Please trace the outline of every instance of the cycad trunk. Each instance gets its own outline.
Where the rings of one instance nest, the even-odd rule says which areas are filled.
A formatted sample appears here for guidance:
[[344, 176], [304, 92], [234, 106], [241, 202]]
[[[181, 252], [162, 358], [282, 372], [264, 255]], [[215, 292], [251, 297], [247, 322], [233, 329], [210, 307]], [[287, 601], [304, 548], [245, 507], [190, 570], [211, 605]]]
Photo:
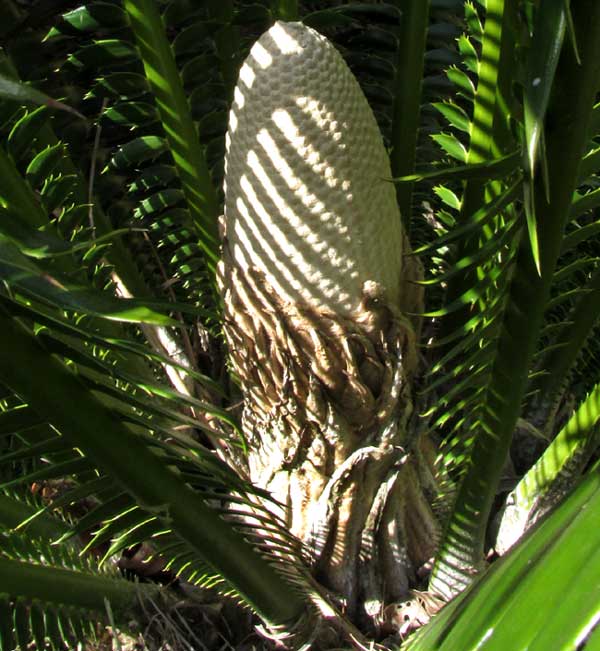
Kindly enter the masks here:
[[355, 80], [335, 49], [319, 34], [297, 23], [277, 23], [254, 47], [240, 74], [229, 127], [226, 178], [226, 206], [220, 279], [225, 308], [225, 327], [233, 369], [239, 377], [245, 398], [244, 427], [249, 440], [248, 466], [252, 481], [270, 491], [282, 504], [292, 532], [304, 542], [316, 577], [339, 597], [349, 614], [378, 616], [384, 604], [402, 599], [415, 584], [418, 570], [432, 555], [438, 529], [430, 505], [435, 493], [432, 452], [426, 441], [410, 432], [414, 423], [412, 381], [417, 365], [415, 326], [401, 311], [417, 312], [420, 297], [413, 284], [419, 268], [407, 252], [386, 153], [374, 117]]

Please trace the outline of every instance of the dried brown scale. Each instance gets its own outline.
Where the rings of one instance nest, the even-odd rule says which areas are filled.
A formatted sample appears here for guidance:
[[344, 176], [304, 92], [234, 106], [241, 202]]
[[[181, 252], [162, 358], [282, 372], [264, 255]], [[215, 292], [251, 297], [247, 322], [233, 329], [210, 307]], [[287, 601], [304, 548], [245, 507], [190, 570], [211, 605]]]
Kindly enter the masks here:
[[[351, 426], [360, 429], [378, 429], [385, 414], [381, 409], [389, 399], [391, 367], [390, 345], [384, 333], [366, 330], [362, 323], [353, 323], [350, 319], [330, 313], [318, 314], [310, 306], [283, 305], [274, 292], [263, 289], [260, 296], [250, 297], [258, 279], [248, 282], [249, 273], [243, 274], [229, 267], [225, 261], [220, 282], [225, 297], [227, 337], [237, 344], [229, 353], [244, 386], [260, 397], [262, 405], [270, 405], [268, 413], [252, 415], [255, 421], [270, 422], [273, 413], [285, 400], [280, 390], [293, 383], [293, 394], [297, 402], [306, 404], [309, 395], [316, 390], [310, 387], [311, 375], [320, 382], [319, 390], [338, 408]], [[298, 416], [297, 431], [312, 420], [308, 412]], [[396, 328], [392, 327], [388, 329], [388, 336], [400, 336]], [[360, 347], [348, 345], [350, 340], [360, 343]], [[261, 368], [259, 361], [267, 364], [268, 372]], [[256, 302], [260, 299], [269, 302], [262, 306]], [[367, 368], [366, 378], [361, 368]], [[313, 398], [313, 402], [319, 402], [319, 398]], [[371, 310], [383, 309], [376, 306]]]

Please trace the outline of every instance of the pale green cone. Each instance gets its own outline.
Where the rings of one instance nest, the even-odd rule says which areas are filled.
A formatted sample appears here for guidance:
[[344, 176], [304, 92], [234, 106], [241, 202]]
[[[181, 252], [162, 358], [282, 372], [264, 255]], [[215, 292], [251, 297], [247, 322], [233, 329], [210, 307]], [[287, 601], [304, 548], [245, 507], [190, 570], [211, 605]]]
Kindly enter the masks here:
[[403, 235], [388, 158], [375, 118], [358, 84], [338, 52], [325, 37], [300, 23], [277, 22], [253, 47], [241, 70], [235, 93], [227, 139], [225, 216], [227, 237], [235, 264], [244, 269], [253, 266], [262, 272], [280, 296], [292, 302], [303, 300], [320, 310], [324, 308], [349, 316], [359, 308], [364, 282], [379, 283], [388, 304], [399, 304]]

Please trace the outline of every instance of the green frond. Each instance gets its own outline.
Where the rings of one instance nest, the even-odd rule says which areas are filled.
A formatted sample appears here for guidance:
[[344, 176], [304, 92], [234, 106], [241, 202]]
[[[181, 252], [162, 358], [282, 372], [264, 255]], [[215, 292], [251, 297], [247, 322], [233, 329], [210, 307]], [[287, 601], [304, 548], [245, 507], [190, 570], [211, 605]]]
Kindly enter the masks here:
[[[303, 600], [290, 598], [290, 585], [246, 542], [255, 526], [236, 520], [236, 526], [222, 518], [227, 515], [227, 506], [220, 508], [212, 501], [206, 501], [206, 495], [194, 489], [174, 468], [177, 447], [151, 439], [146, 440], [121, 421], [87, 390], [64, 365], [53, 359], [21, 325], [3, 315], [3, 328], [21, 359], [28, 349], [36, 361], [39, 382], [50, 382], [54, 388], [53, 399], [40, 399], [39, 386], [29, 381], [27, 372], [19, 365], [15, 367], [9, 359], [3, 360], [0, 370], [2, 381], [34, 404], [37, 412], [43, 413], [65, 438], [65, 446], [74, 445], [86, 456], [59, 463], [59, 468], [53, 470], [52, 465], [38, 472], [49, 476], [84, 473], [92, 466], [107, 470], [140, 505], [133, 519], [129, 517], [125, 522], [125, 528], [155, 519], [161, 529], [170, 528], [204, 560], [222, 576], [227, 577], [229, 584], [270, 621], [288, 622], [303, 611]], [[79, 418], [72, 412], [64, 412], [56, 398], [59, 392], [77, 401], [85, 418]], [[224, 493], [210, 491], [211, 497], [228, 502], [235, 499], [230, 483], [223, 486]], [[234, 473], [222, 464], [221, 470], [231, 480]], [[302, 569], [298, 559], [298, 585], [302, 584]], [[126, 459], [119, 451], [123, 446], [128, 452]], [[237, 487], [244, 484], [239, 480], [232, 484]], [[290, 547], [292, 559], [298, 554]], [[133, 457], [137, 463], [133, 465], [128, 460]], [[186, 461], [191, 462], [194, 456], [187, 456]], [[287, 597], [278, 596], [278, 589]], [[254, 574], [248, 572], [254, 566]]]
[[441, 249], [454, 242], [467, 239], [472, 236], [476, 238], [481, 230], [491, 221], [499, 215], [502, 215], [506, 210], [519, 197], [520, 181], [518, 180], [507, 188], [501, 195], [488, 205], [485, 205], [475, 212], [470, 215], [468, 219], [452, 228], [445, 234], [428, 244], [416, 250], [414, 253], [419, 255]]
[[600, 444], [597, 424], [600, 417], [600, 386], [597, 385], [575, 411], [566, 424], [546, 449], [540, 458], [519, 482], [507, 499], [507, 506], [504, 512], [498, 536], [497, 548], [502, 552], [508, 548], [521, 536], [528, 526], [555, 505], [568, 492], [579, 476]]
[[[96, 208], [120, 229], [127, 228], [131, 233], [125, 244], [144, 278], [143, 283], [131, 282], [131, 273], [120, 274], [123, 263], [116, 270], [128, 289], [137, 296], [147, 295], [144, 285], [174, 301], [176, 296], [186, 300], [194, 294], [204, 323], [214, 323], [216, 304], [210, 288], [217, 253], [216, 222], [219, 200], [215, 189], [221, 182], [214, 167], [223, 159], [225, 119], [217, 134], [201, 126], [216, 115], [212, 108], [188, 103], [177, 67], [181, 70], [189, 56], [208, 49], [215, 30], [214, 22], [208, 25], [206, 11], [199, 12], [195, 23], [204, 29], [203, 38], [195, 38], [193, 53], [180, 41], [172, 49], [165, 36], [160, 55], [143, 46], [149, 41], [143, 37], [136, 48], [135, 28], [131, 34], [131, 18], [124, 7], [117, 16], [109, 16], [102, 3], [93, 3], [70, 12], [49, 32], [45, 47], [51, 51], [62, 44], [77, 43], [78, 50], [69, 57], [60, 72], [75, 86], [86, 86], [91, 70], [95, 72], [95, 83], [80, 101], [79, 107], [97, 126], [88, 132], [89, 151], [81, 153], [92, 174], [90, 182], [97, 200]], [[154, 159], [170, 172], [164, 188], [171, 200], [163, 201], [166, 195], [149, 192], [135, 177], [144, 175]], [[205, 263], [191, 270], [177, 259], [188, 248], [187, 261], [192, 256]], [[150, 15], [147, 10], [133, 26], [142, 31]], [[161, 228], [157, 215], [171, 224], [170, 230]], [[101, 33], [112, 33], [119, 38], [98, 38]], [[224, 101], [219, 113], [226, 116], [227, 105]], [[195, 121], [199, 121], [201, 134], [199, 143]], [[152, 19], [158, 25], [162, 19], [156, 12]], [[198, 71], [204, 76], [210, 68], [205, 66]], [[172, 11], [169, 20], [178, 21], [177, 15]], [[222, 146], [212, 147], [217, 138]], [[202, 85], [192, 82], [200, 91]], [[149, 39], [156, 45], [156, 36]], [[216, 184], [210, 176], [216, 174]], [[159, 286], [166, 284], [167, 292]], [[135, 233], [140, 228], [143, 236]]]
[[449, 604], [425, 627], [412, 638], [407, 647], [411, 651], [449, 651], [453, 649], [468, 651], [483, 648], [500, 651], [510, 648], [543, 651], [548, 648], [575, 648], [581, 644], [593, 649], [597, 639], [598, 583], [600, 576], [600, 558], [597, 551], [600, 528], [600, 476], [597, 468], [589, 473], [576, 491], [512, 550], [495, 564], [467, 590]]
[[524, 106], [524, 117], [526, 165], [532, 183], [534, 181], [538, 166], [538, 154], [543, 133], [543, 126], [567, 23], [567, 4], [563, 2], [550, 2], [537, 9], [532, 41], [530, 45], [531, 51], [525, 81]]
[[59, 548], [47, 546], [32, 539], [0, 534], [0, 579], [2, 586], [0, 593], [0, 648], [12, 651], [16, 649], [25, 651], [33, 640], [40, 649], [47, 648], [48, 644], [55, 648], [71, 647], [83, 639], [94, 639], [99, 631], [98, 623], [108, 622], [107, 607], [116, 614], [119, 623], [126, 627], [141, 616], [140, 602], [146, 599], [161, 600], [160, 589], [152, 584], [142, 585], [125, 580], [113, 571], [100, 571], [80, 556]]
[[218, 237], [217, 232], [218, 200], [192, 118], [173, 54], [165, 35], [164, 24], [154, 2], [143, 0], [125, 0], [124, 5], [142, 60], [149, 85], [158, 109], [164, 131], [191, 217], [199, 235], [199, 241], [207, 260], [209, 269], [214, 269], [218, 255]]
[[55, 100], [44, 93], [33, 87], [0, 73], [0, 99], [13, 101], [22, 104], [34, 104], [75, 113], [72, 108], [62, 103]]
[[[229, 467], [191, 437], [177, 431], [178, 425], [202, 429], [213, 438], [223, 438], [210, 419], [220, 420], [228, 431], [236, 431], [235, 420], [226, 411], [188, 394], [172, 390], [152, 378], [152, 355], [145, 354], [126, 331], [106, 325], [111, 318], [143, 326], [170, 325], [176, 321], [154, 311], [151, 306], [160, 304], [167, 311], [187, 306], [151, 300], [118, 298], [110, 291], [97, 289], [80, 274], [77, 287], [70, 279], [74, 266], [72, 258], [49, 254], [34, 261], [22, 241], [1, 236], [0, 255], [6, 291], [2, 296], [2, 319], [21, 343], [14, 342], [14, 362], [26, 352], [28, 340], [37, 367], [45, 358], [49, 374], [44, 381], [53, 387], [51, 399], [38, 403], [40, 385], [21, 384], [8, 357], [3, 357], [0, 371], [3, 383], [34, 407], [40, 423], [23, 408], [7, 411], [3, 423], [12, 447], [1, 457], [2, 469], [24, 464], [23, 471], [8, 473], [6, 487], [59, 479], [75, 487], [57, 502], [65, 507], [93, 486], [96, 503], [74, 526], [69, 536], [91, 532], [90, 547], [107, 543], [109, 554], [167, 534], [186, 550], [186, 563], [176, 567], [178, 572], [214, 583], [216, 575], [230, 578], [226, 590], [237, 593], [271, 621], [287, 621], [302, 610], [307, 588], [298, 542], [290, 538], [284, 526], [261, 502], [271, 498], [238, 477]], [[55, 420], [65, 403], [74, 401], [93, 410], [83, 409], [76, 421]], [[24, 209], [21, 196], [38, 203], [26, 181], [21, 181], [22, 194], [9, 199], [16, 219]], [[231, 550], [229, 568], [220, 565], [223, 545]], [[264, 585], [258, 599], [248, 587], [248, 581]], [[262, 556], [279, 559], [280, 575]], [[194, 378], [209, 388], [212, 381], [195, 372]], [[139, 467], [136, 473], [128, 470], [132, 453]], [[303, 594], [290, 602], [288, 591], [298, 589]], [[79, 438], [87, 431], [92, 448]], [[255, 577], [248, 577], [247, 568], [255, 565]], [[28, 366], [17, 363], [26, 378]], [[53, 268], [57, 260], [63, 264], [59, 272]], [[57, 231], [53, 241], [63, 243]], [[278, 589], [288, 596], [276, 598]], [[22, 179], [15, 170], [14, 179]]]
[[[527, 388], [527, 377], [550, 296], [552, 278], [560, 251], [564, 228], [568, 221], [572, 194], [576, 186], [579, 161], [587, 139], [587, 117], [582, 124], [578, 123], [577, 127], [556, 130], [546, 137], [546, 155], [549, 170], [551, 202], [546, 202], [546, 184], [540, 177], [536, 182], [536, 202], [544, 208], [544, 228], [540, 233], [540, 261], [541, 277], [536, 270], [536, 259], [531, 254], [527, 234], [521, 234], [518, 255], [512, 258], [514, 267], [503, 285], [494, 284], [494, 293], [503, 292], [504, 296], [497, 335], [497, 352], [492, 360], [485, 360], [489, 373], [478, 399], [479, 404], [472, 418], [478, 422], [480, 431], [473, 442], [469, 466], [457, 495], [454, 510], [436, 567], [432, 584], [440, 590], [447, 590], [446, 581], [453, 575], [458, 582], [468, 582], [466, 566], [475, 567], [482, 562], [486, 518], [481, 518], [481, 513], [488, 513], [498, 480]], [[577, 100], [582, 116], [590, 116], [597, 86], [597, 74], [592, 62], [597, 57], [593, 33], [596, 23], [589, 24], [589, 11], [575, 15], [583, 66], [575, 62], [568, 47], [563, 48], [557, 74], [564, 84], [577, 84]], [[547, 114], [565, 115], [560, 97], [556, 97], [549, 106]], [[501, 254], [497, 261], [503, 265], [510, 264], [511, 255]], [[481, 488], [482, 476], [490, 490], [485, 498]], [[478, 296], [481, 305], [473, 307], [485, 309], [485, 296]], [[463, 566], [461, 559], [472, 553], [470, 562]], [[600, 19], [600, 12], [594, 12], [594, 20]], [[486, 278], [491, 271], [484, 267]]]
[[[576, 361], [580, 356], [597, 323], [600, 312], [599, 294], [600, 272], [596, 270], [589, 277], [586, 284], [576, 290], [562, 292], [558, 297], [567, 300], [571, 298], [573, 291], [577, 292], [571, 308], [564, 311], [555, 333], [547, 341], [545, 348], [540, 351], [540, 358], [535, 367], [540, 375], [532, 380], [530, 390], [534, 393], [529, 410], [529, 417], [538, 426], [544, 426], [543, 420], [551, 414], [561, 396], [560, 392], [573, 372]], [[549, 303], [549, 308], [557, 304], [556, 300]]]
[[71, 646], [84, 638], [93, 640], [100, 631], [98, 624], [104, 622], [108, 625], [107, 611], [109, 607], [116, 612], [119, 623], [125, 627], [142, 615], [141, 599], [161, 599], [160, 589], [150, 584], [141, 585], [124, 580], [112, 565], [99, 569], [93, 556], [81, 554], [79, 544], [50, 544], [49, 540], [63, 538], [70, 528], [69, 523], [56, 515], [56, 504], [52, 504], [53, 514], [33, 495], [0, 494], [0, 633], [0, 649], [28, 649], [30, 642], [35, 641], [39, 648]]
[[[400, 30], [397, 37], [399, 44], [396, 61], [396, 72], [393, 89], [394, 100], [391, 139], [391, 149], [390, 163], [393, 176], [404, 176], [412, 174], [415, 169], [416, 156], [422, 99], [421, 94], [424, 71], [424, 53], [426, 48], [427, 30], [429, 19], [429, 1], [414, 0], [404, 3], [399, 3], [403, 12]], [[397, 194], [400, 211], [407, 228], [412, 220], [412, 186], [397, 187]]]
[[5, 492], [0, 494], [0, 530], [5, 532], [18, 529], [21, 536], [43, 540], [54, 540], [69, 531], [69, 523], [63, 519], [47, 512], [41, 500], [36, 500], [32, 494], [17, 495]]

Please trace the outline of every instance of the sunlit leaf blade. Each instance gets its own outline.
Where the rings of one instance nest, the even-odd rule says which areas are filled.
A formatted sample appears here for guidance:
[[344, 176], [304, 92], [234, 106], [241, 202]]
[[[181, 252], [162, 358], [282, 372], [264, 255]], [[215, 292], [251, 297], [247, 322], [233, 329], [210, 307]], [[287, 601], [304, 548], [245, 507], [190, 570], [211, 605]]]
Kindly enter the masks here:
[[476, 50], [469, 38], [464, 33], [459, 37], [458, 42], [459, 52], [461, 53], [463, 62], [470, 71], [477, 74], [479, 67], [479, 58]]
[[[600, 557], [597, 550], [600, 543], [600, 474], [598, 468], [590, 473], [573, 495], [502, 559], [498, 561], [469, 589], [440, 612], [408, 645], [409, 651], [472, 651], [483, 648], [490, 651], [503, 651], [509, 648], [515, 651], [543, 651], [555, 643], [556, 638], [549, 638], [550, 633], [558, 635], [566, 644], [555, 648], [576, 648], [575, 642], [590, 625], [600, 606]], [[557, 613], [566, 607], [568, 611], [556, 623]]]
[[458, 160], [463, 163], [467, 163], [467, 151], [464, 145], [459, 141], [457, 137], [452, 134], [443, 134], [441, 133], [432, 135], [432, 139], [451, 157]]
[[566, 0], [547, 0], [537, 6], [533, 39], [530, 48], [524, 99], [524, 119], [526, 146], [526, 158], [531, 181], [535, 178], [538, 151], [544, 127], [544, 121], [565, 32], [566, 24]]
[[523, 182], [523, 201], [529, 239], [530, 247], [535, 266], [538, 274], [541, 274], [541, 268], [538, 234], [538, 227], [535, 209], [535, 203], [533, 197], [533, 187], [530, 178], [525, 178]]
[[[80, 6], [62, 15], [62, 22], [79, 32], [92, 32], [96, 30], [109, 27], [116, 28], [127, 26], [127, 21], [123, 11], [119, 6], [112, 3], [103, 2], [99, 1]], [[62, 34], [61, 28], [53, 27], [45, 37], [46, 40]]]
[[67, 111], [83, 118], [79, 113], [72, 108], [48, 96], [44, 93], [31, 86], [0, 73], [0, 98], [10, 100], [21, 103], [28, 103], [47, 106], [47, 107]]
[[47, 179], [52, 175], [63, 155], [63, 146], [60, 142], [55, 145], [49, 146], [37, 154], [30, 163], [27, 168], [26, 173], [29, 182], [32, 187], [38, 187]]
[[138, 164], [147, 160], [156, 158], [165, 151], [167, 150], [167, 144], [163, 138], [152, 135], [147, 136], [142, 136], [131, 141], [120, 147], [111, 160], [109, 164], [117, 170], [123, 170], [134, 164]]
[[154, 2], [147, 0], [125, 0], [124, 7], [132, 27], [163, 126], [169, 149], [176, 167], [193, 221], [199, 232], [199, 244], [205, 255], [208, 265], [213, 271], [218, 257], [218, 243], [217, 226], [218, 208], [216, 192], [211, 179], [204, 152], [200, 144], [196, 127], [191, 117], [189, 106], [171, 48], [165, 34], [163, 21]]
[[152, 323], [158, 325], [176, 325], [176, 321], [167, 315], [161, 314], [151, 309], [148, 301], [137, 299], [121, 299], [110, 293], [68, 283], [66, 284], [38, 268], [29, 260], [9, 241], [0, 234], [0, 272], [5, 281], [15, 288], [56, 307], [85, 314], [91, 314], [114, 320], [141, 323]]
[[569, 476], [577, 478], [576, 464], [583, 468], [594, 450], [594, 445], [600, 443], [600, 437], [592, 435], [600, 418], [600, 385], [597, 385], [576, 410], [536, 463], [519, 482], [507, 500], [507, 506], [501, 522], [497, 545], [501, 551], [508, 549], [522, 534], [530, 522], [536, 503], [542, 504], [559, 479], [562, 485], [556, 489], [558, 493], [562, 492], [569, 483]]
[[445, 186], [437, 186], [433, 188], [433, 189], [442, 202], [454, 210], [459, 211], [461, 207], [461, 201], [457, 195], [449, 188]]
[[506, 177], [509, 173], [518, 169], [517, 164], [521, 156], [517, 153], [507, 155], [495, 160], [487, 161], [475, 164], [452, 167], [441, 167], [437, 169], [417, 171], [413, 174], [391, 179], [394, 183], [398, 184], [418, 182], [426, 180], [431, 181], [464, 180], [475, 178], [483, 178], [487, 179], [502, 178]]
[[420, 255], [440, 248], [458, 240], [464, 239], [471, 233], [481, 228], [493, 218], [504, 210], [518, 197], [521, 184], [520, 179], [507, 188], [505, 192], [491, 203], [480, 208], [477, 212], [473, 214], [463, 223], [449, 230], [448, 232], [432, 242], [417, 249], [414, 253]]
[[451, 82], [455, 84], [459, 88], [461, 93], [465, 95], [470, 101], [475, 97], [475, 88], [473, 83], [469, 76], [463, 71], [456, 67], [450, 67], [446, 73]]
[[450, 125], [466, 133], [469, 133], [470, 127], [470, 121], [468, 116], [464, 110], [458, 105], [448, 102], [443, 103], [441, 102], [437, 102], [432, 104], [448, 121]]
[[[412, 173], [415, 168], [421, 111], [424, 68], [424, 54], [426, 50], [427, 29], [429, 20], [429, 0], [410, 0], [403, 4], [400, 25], [397, 35], [397, 47], [392, 47], [397, 51], [393, 81], [394, 98], [392, 106], [391, 147], [390, 165], [393, 176], [405, 176]], [[401, 215], [406, 226], [410, 228], [412, 218], [413, 188], [410, 184], [397, 187], [396, 192]]]
[[464, 4], [465, 15], [465, 19], [469, 28], [469, 32], [475, 40], [480, 41], [483, 35], [483, 28], [480, 17], [475, 7], [472, 2], [469, 1]]

